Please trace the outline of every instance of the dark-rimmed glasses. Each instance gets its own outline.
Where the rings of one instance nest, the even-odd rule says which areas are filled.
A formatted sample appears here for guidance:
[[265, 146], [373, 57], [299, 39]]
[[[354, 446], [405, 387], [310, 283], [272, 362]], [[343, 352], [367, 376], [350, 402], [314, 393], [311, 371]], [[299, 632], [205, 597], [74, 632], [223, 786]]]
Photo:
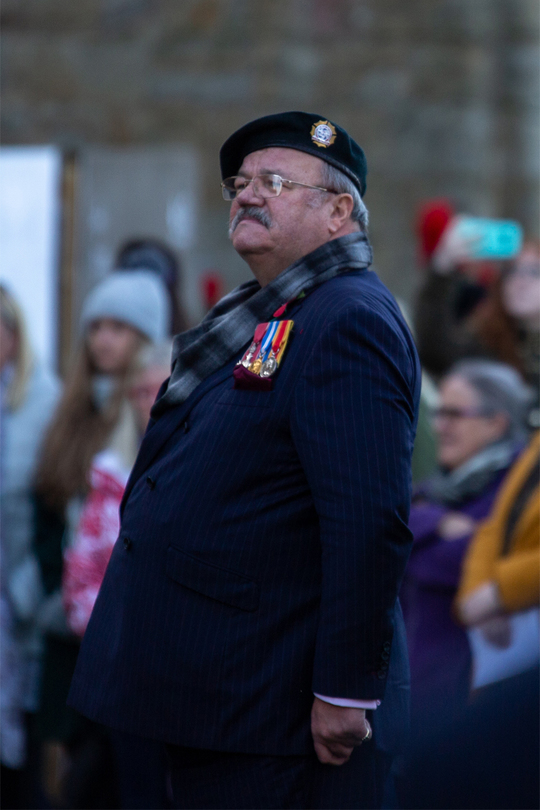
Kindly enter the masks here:
[[436, 420], [444, 419], [449, 420], [454, 420], [466, 418], [479, 418], [489, 416], [485, 412], [477, 409], [472, 409], [453, 407], [440, 407], [432, 410], [432, 418]]
[[283, 178], [276, 174], [261, 174], [255, 176], [250, 179], [242, 176], [236, 176], [225, 179], [221, 184], [223, 198], [227, 201], [232, 201], [251, 184], [253, 184], [253, 190], [256, 195], [265, 199], [279, 196], [284, 186], [287, 187], [295, 185], [331, 193], [337, 193], [329, 189]]

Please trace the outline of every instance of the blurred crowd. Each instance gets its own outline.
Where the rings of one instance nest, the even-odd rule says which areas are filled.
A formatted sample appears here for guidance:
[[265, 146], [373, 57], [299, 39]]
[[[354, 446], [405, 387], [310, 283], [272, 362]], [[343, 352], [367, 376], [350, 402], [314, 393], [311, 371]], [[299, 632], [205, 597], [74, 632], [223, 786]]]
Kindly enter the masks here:
[[540, 557], [540, 414], [539, 410], [540, 332], [540, 243], [526, 240], [513, 260], [499, 261], [474, 258], [474, 245], [459, 235], [463, 218], [446, 199], [426, 203], [417, 219], [422, 278], [416, 301], [414, 329], [426, 381], [424, 401], [429, 393], [431, 408], [421, 408], [416, 452], [422, 475], [415, 485], [409, 525], [415, 538], [401, 593], [407, 630], [411, 672], [411, 750], [397, 778], [402, 806], [413, 808], [530, 808], [539, 806], [538, 740]]
[[124, 735], [114, 735], [90, 723], [65, 705], [80, 640], [88, 622], [119, 528], [119, 505], [159, 388], [169, 374], [173, 332], [186, 329], [185, 315], [177, 298], [178, 266], [172, 252], [157, 242], [132, 240], [119, 253], [115, 269], [91, 291], [84, 303], [80, 317], [79, 344], [63, 387], [49, 370], [42, 368], [29, 346], [22, 312], [8, 290], [0, 288], [2, 347], [0, 374], [2, 411], [1, 502], [2, 509], [1, 558], [1, 715], [2, 807], [166, 807], [167, 797], [165, 764], [159, 746]]
[[[401, 594], [407, 628], [411, 670], [411, 751], [397, 765], [387, 807], [538, 807], [538, 687], [540, 576], [539, 386], [540, 334], [540, 243], [526, 240], [517, 256], [506, 261], [471, 259], [471, 245], [455, 228], [461, 216], [446, 199], [424, 205], [418, 220], [420, 282], [412, 323], [425, 375], [413, 470], [415, 487], [410, 519], [414, 543]], [[78, 348], [64, 384], [38, 362], [27, 337], [23, 315], [9, 290], [0, 286], [1, 515], [0, 680], [2, 808], [164, 808], [170, 806], [166, 765], [158, 744], [101, 728], [66, 707], [66, 697], [78, 650], [119, 529], [118, 507], [159, 387], [169, 374], [172, 336], [188, 326], [177, 292], [179, 267], [171, 250], [154, 240], [132, 240], [119, 251], [113, 271], [90, 292], [81, 311]]]

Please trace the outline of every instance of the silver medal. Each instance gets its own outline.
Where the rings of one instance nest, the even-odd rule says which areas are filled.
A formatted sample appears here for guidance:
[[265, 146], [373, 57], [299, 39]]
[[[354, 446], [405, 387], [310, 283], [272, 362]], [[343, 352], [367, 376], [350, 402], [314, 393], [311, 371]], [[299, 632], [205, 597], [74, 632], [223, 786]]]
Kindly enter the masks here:
[[260, 373], [260, 377], [268, 377], [272, 376], [275, 372], [277, 368], [277, 362], [274, 356], [272, 354], [262, 365]]

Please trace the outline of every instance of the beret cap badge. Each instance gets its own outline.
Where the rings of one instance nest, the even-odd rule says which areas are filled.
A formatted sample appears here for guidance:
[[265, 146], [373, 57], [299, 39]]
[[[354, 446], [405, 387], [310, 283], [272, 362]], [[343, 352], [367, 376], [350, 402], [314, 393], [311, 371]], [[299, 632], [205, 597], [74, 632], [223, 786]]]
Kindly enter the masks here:
[[311, 139], [317, 146], [325, 148], [333, 144], [336, 138], [336, 129], [328, 120], [321, 120], [315, 123], [314, 123], [311, 129]]

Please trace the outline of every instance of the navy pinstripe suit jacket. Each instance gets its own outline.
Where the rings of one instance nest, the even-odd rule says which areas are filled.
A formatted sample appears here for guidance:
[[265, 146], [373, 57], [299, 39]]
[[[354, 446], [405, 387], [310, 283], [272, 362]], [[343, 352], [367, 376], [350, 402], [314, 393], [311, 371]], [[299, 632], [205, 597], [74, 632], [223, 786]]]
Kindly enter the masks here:
[[266, 754], [300, 754], [312, 751], [309, 716], [314, 694], [384, 700], [373, 716], [377, 743], [388, 750], [395, 749], [405, 723], [408, 667], [397, 593], [409, 550], [410, 465], [420, 384], [420, 371], [413, 341], [394, 300], [372, 271], [354, 271], [326, 282], [292, 307], [293, 335], [270, 392], [234, 390], [232, 371], [241, 354], [198, 386], [186, 402], [166, 412], [148, 428], [123, 501], [121, 531], [84, 638], [68, 702], [96, 721], [138, 734], [192, 747]]

